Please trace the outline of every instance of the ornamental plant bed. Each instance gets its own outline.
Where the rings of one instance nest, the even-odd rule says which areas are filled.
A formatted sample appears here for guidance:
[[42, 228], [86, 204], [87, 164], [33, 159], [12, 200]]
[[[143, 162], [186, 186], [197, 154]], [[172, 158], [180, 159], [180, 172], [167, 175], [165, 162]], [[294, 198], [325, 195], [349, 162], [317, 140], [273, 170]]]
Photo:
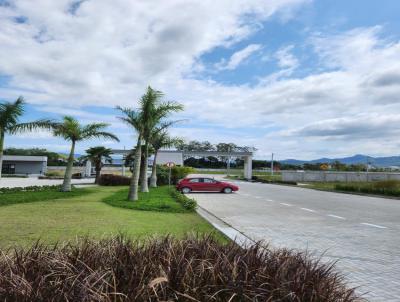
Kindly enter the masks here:
[[189, 238], [178, 240], [169, 237], [144, 241], [132, 241], [119, 237], [98, 242], [87, 240], [78, 243], [60, 244], [50, 248], [40, 244], [36, 244], [30, 248], [3, 252], [0, 257], [0, 301], [19, 301], [308, 301], [341, 302], [361, 301], [352, 288], [346, 286], [343, 277], [335, 271], [334, 266], [315, 261], [306, 254], [283, 249], [279, 250], [272, 250], [257, 244], [244, 249], [234, 243], [224, 244], [218, 243], [212, 236], [201, 238]]

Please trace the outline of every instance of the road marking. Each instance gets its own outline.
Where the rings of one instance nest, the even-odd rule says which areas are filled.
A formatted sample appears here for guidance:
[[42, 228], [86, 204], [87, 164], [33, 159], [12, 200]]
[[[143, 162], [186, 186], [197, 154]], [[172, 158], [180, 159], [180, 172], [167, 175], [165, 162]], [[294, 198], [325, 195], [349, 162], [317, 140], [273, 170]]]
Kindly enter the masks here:
[[266, 199], [267, 201], [274, 202], [274, 200], [270, 199]]
[[281, 205], [288, 206], [289, 207], [293, 205], [285, 203], [284, 203], [280, 203]]
[[315, 212], [317, 211], [307, 208], [301, 208], [302, 210], [310, 212]]
[[331, 214], [327, 215], [328, 216], [334, 218], [345, 220], [346, 218], [339, 216]]
[[367, 223], [360, 223], [363, 225], [369, 226], [382, 229], [386, 229], [388, 227], [373, 224]]

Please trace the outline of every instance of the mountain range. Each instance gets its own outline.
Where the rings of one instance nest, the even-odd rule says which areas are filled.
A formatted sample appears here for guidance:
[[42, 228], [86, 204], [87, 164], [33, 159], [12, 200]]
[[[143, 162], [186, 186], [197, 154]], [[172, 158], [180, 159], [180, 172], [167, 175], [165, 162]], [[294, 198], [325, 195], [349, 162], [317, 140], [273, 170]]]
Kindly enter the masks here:
[[336, 158], [321, 158], [313, 160], [306, 160], [288, 159], [282, 160], [279, 162], [288, 164], [301, 165], [305, 163], [331, 163], [337, 161], [347, 165], [354, 164], [365, 164], [369, 163], [374, 166], [384, 167], [395, 166], [400, 166], [400, 156], [379, 157], [375, 157], [359, 154], [350, 157]]

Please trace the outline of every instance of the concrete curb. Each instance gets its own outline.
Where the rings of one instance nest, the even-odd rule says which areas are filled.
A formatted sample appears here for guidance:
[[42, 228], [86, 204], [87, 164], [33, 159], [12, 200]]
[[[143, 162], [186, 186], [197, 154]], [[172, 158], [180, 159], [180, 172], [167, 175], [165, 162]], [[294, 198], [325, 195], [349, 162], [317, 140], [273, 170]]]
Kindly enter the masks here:
[[211, 224], [218, 230], [233, 241], [245, 248], [249, 246], [253, 245], [257, 242], [246, 235], [242, 232], [215, 215], [198, 205], [197, 213]]

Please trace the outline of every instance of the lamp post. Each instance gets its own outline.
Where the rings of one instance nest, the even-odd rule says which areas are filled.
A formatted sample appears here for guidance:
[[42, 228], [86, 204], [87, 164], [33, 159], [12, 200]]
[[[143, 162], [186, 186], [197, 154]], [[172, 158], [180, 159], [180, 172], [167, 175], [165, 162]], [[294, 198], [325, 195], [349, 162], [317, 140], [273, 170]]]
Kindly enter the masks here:
[[271, 174], [272, 178], [274, 174], [274, 163], [273, 165], [274, 159], [274, 153], [272, 153], [271, 158]]

